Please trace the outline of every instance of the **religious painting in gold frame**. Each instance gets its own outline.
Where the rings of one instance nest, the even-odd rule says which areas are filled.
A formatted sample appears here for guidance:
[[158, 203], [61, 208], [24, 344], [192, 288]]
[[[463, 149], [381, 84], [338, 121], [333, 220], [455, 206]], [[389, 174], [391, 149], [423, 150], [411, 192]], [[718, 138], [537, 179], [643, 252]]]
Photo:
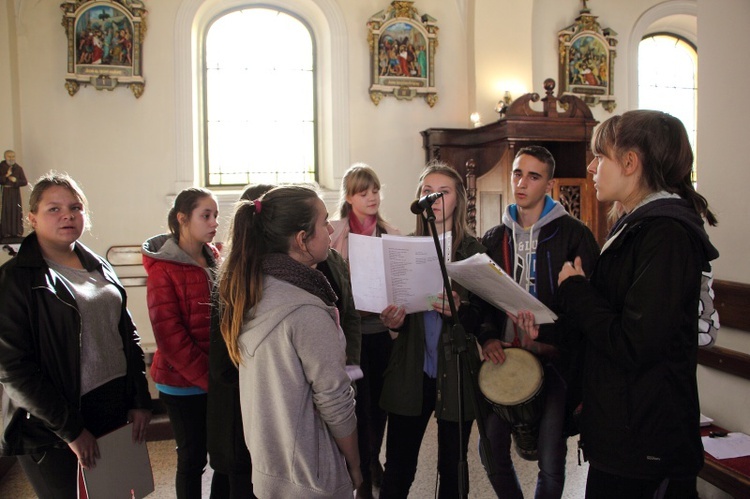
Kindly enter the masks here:
[[93, 85], [97, 90], [111, 90], [121, 85], [129, 87], [137, 99], [142, 95], [145, 85], [145, 80], [142, 73], [142, 45], [146, 30], [145, 16], [147, 12], [142, 2], [138, 0], [66, 0], [60, 5], [63, 12], [63, 24], [67, 38], [67, 69], [65, 79], [65, 86], [71, 96], [75, 95], [81, 86]]
[[391, 95], [400, 100], [410, 100], [418, 96], [422, 96], [431, 108], [437, 101], [437, 90], [435, 86], [435, 73], [434, 56], [438, 45], [437, 38], [438, 27], [435, 19], [426, 14], [421, 15], [413, 5], [414, 1], [396, 0], [387, 8], [370, 17], [368, 24], [368, 40], [371, 56], [371, 83], [369, 91], [372, 102], [377, 105], [384, 96]]
[[574, 24], [558, 32], [559, 46], [559, 67], [560, 95], [571, 94], [580, 98], [592, 108], [601, 103], [608, 112], [613, 112], [616, 106], [614, 94], [614, 60], [616, 55], [617, 33], [609, 28], [602, 29], [594, 16], [585, 5], [587, 0], [584, 0], [584, 6]]

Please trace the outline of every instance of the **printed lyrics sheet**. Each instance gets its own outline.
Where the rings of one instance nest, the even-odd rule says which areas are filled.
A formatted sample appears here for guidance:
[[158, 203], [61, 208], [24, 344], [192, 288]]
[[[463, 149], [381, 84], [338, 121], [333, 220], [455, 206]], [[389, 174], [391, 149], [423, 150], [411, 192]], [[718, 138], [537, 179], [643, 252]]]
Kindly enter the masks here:
[[[356, 309], [362, 311], [379, 313], [390, 304], [403, 306], [408, 314], [432, 309], [431, 304], [443, 289], [443, 285], [437, 253], [432, 237], [418, 237], [383, 235], [381, 238], [349, 234], [349, 253], [352, 288]], [[450, 256], [451, 251], [450, 236], [441, 239], [441, 251]]]

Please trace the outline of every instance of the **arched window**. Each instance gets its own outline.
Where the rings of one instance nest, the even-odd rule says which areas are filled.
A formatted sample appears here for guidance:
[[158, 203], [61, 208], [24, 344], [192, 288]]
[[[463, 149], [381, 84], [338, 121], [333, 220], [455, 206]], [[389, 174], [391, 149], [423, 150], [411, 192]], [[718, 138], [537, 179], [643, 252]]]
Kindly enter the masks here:
[[[315, 153], [310, 154], [316, 161], [318, 182], [324, 190], [322, 194], [325, 201], [333, 206], [338, 198], [337, 190], [341, 178], [351, 163], [349, 142], [350, 134], [348, 55], [349, 40], [344, 15], [336, 0], [188, 0], [181, 0], [175, 19], [174, 61], [176, 78], [174, 87], [176, 124], [173, 192], [197, 185], [207, 185], [207, 154], [208, 140], [205, 123], [206, 69], [206, 43], [209, 29], [226, 14], [259, 8], [279, 11], [300, 22], [311, 36], [314, 66], [326, 70], [314, 72], [315, 124]], [[211, 186], [219, 201], [220, 211], [230, 214], [244, 180], [236, 179], [238, 183], [226, 188]], [[279, 37], [275, 34], [269, 41], [263, 40], [269, 54], [278, 54]], [[289, 139], [278, 153], [283, 155], [286, 149], [298, 147]], [[271, 169], [278, 168], [275, 159]], [[278, 107], [278, 113], [287, 108]], [[288, 94], [287, 99], [296, 99]], [[257, 182], [252, 177], [250, 183]]]
[[[639, 45], [638, 62], [638, 107], [642, 109], [654, 109], [664, 111], [681, 120], [685, 126], [695, 155], [697, 156], [696, 142], [697, 114], [697, 52], [693, 44], [674, 34], [652, 34], [643, 38]], [[693, 181], [696, 181], [695, 167], [693, 173]]]
[[210, 187], [227, 186], [240, 186], [250, 183], [289, 183], [312, 182], [317, 180], [315, 76], [315, 44], [310, 28], [297, 17], [273, 8], [253, 7], [223, 13], [210, 24], [205, 36], [203, 109], [205, 184]]

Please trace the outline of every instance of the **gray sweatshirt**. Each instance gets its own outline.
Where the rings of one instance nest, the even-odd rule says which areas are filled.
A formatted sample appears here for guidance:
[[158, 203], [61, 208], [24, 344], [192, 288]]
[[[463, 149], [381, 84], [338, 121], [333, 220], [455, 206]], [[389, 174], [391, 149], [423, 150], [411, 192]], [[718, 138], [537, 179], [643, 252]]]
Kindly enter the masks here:
[[[539, 220], [529, 228], [522, 227], [517, 221], [518, 211], [515, 204], [509, 205], [503, 214], [502, 223], [512, 231], [512, 242], [514, 246], [514, 259], [512, 263], [512, 275], [515, 281], [536, 297], [536, 253], [540, 229], [559, 217], [567, 216], [567, 212], [561, 204], [547, 197], [545, 201], [545, 206]], [[503, 340], [513, 344], [518, 335], [515, 325], [508, 316]]]
[[266, 275], [261, 300], [254, 309], [254, 318], [245, 324], [239, 339], [242, 361], [239, 371], [242, 415], [246, 442], [253, 461], [253, 484], [256, 495], [267, 499], [296, 497], [315, 498], [352, 498], [353, 488], [344, 458], [333, 437], [345, 437], [355, 431], [357, 423], [354, 406], [354, 395], [350, 380], [345, 370], [345, 340], [338, 322], [338, 314], [335, 306], [327, 306], [317, 297], [289, 283]]

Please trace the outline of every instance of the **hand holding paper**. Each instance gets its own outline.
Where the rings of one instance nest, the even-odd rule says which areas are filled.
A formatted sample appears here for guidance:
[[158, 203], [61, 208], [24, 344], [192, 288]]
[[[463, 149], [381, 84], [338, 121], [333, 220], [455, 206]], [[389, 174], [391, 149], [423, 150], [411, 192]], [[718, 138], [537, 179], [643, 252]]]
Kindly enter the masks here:
[[154, 481], [146, 443], [133, 443], [131, 423], [101, 437], [97, 441], [101, 455], [95, 469], [82, 469], [82, 481], [79, 481], [79, 497], [86, 497], [90, 499], [102, 499], [114, 497], [131, 497], [135, 499], [140, 499], [154, 491]]
[[81, 466], [85, 469], [93, 469], [96, 465], [96, 461], [100, 456], [100, 454], [96, 439], [85, 427], [81, 434], [73, 441], [68, 444], [70, 448], [76, 456]]
[[[522, 312], [529, 312], [533, 314], [533, 324], [553, 323], [558, 317], [552, 311], [517, 283], [506, 273], [487, 254], [476, 254], [467, 259], [446, 265], [449, 276], [464, 287], [489, 303], [516, 317]], [[526, 315], [523, 323], [528, 325], [529, 319]]]
[[533, 312], [526, 310], [520, 310], [517, 316], [510, 313], [508, 314], [512, 321], [533, 341], [538, 337], [539, 331], [539, 324], [537, 324]]
[[[444, 316], [451, 317], [452, 313], [448, 299], [449, 299], [443, 291], [436, 296], [431, 301], [432, 308], [439, 313], [443, 314]], [[453, 290], [452, 297], [456, 311], [460, 306], [460, 296]]]
[[406, 313], [405, 308], [393, 305], [389, 305], [380, 313], [380, 319], [388, 329], [397, 329], [402, 326], [405, 318]]

